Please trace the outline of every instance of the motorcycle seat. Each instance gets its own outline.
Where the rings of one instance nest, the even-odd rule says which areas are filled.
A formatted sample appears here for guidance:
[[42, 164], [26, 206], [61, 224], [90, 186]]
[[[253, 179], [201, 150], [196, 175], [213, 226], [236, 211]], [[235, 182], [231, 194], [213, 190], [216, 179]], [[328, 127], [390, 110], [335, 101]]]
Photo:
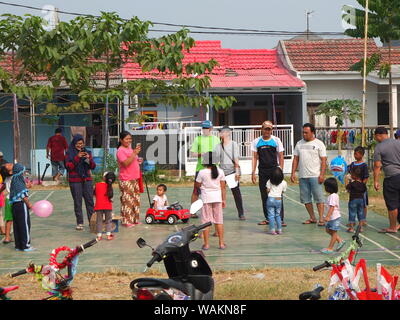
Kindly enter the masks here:
[[133, 289], [135, 285], [136, 284], [138, 288], [149, 287], [160, 287], [164, 289], [173, 288], [177, 289], [181, 291], [186, 294], [188, 294], [187, 289], [184, 285], [183, 283], [170, 279], [166, 279], [146, 278], [140, 278], [133, 280], [130, 285], [131, 289]]

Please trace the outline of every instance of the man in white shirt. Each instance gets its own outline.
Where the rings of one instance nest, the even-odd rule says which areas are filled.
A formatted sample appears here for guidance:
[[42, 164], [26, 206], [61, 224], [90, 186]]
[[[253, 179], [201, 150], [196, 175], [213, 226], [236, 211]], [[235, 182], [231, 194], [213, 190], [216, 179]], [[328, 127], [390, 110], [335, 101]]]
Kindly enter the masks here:
[[[282, 142], [278, 137], [272, 135], [273, 125], [271, 121], [264, 121], [262, 125], [262, 136], [254, 140], [251, 145], [252, 157], [252, 181], [254, 185], [257, 179], [255, 174], [258, 162], [259, 189], [261, 196], [263, 212], [266, 219], [258, 223], [260, 225], [268, 225], [268, 214], [266, 206], [268, 195], [266, 191], [266, 184], [268, 180], [270, 180], [272, 169], [278, 166], [283, 170], [284, 160], [284, 154], [283, 156], [284, 148]], [[287, 225], [283, 222], [284, 218], [283, 201], [282, 203], [281, 217], [282, 219], [282, 227]]]
[[294, 183], [296, 179], [296, 170], [299, 169], [300, 200], [305, 206], [311, 218], [302, 223], [305, 224], [317, 223], [313, 207], [312, 198], [317, 205], [319, 217], [318, 226], [324, 226], [325, 224], [323, 219], [324, 207], [324, 200], [322, 184], [323, 184], [325, 178], [326, 162], [327, 161], [326, 150], [324, 143], [315, 137], [315, 126], [309, 123], [303, 124], [303, 139], [297, 142], [294, 152], [294, 156], [291, 175], [291, 181]]

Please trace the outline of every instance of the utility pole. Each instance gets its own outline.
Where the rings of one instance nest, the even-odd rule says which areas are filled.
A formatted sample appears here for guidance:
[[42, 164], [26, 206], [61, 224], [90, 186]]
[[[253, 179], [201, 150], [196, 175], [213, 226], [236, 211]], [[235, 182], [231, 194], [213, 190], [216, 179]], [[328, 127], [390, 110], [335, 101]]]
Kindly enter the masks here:
[[368, 40], [368, 16], [369, 0], [366, 0], [365, 15], [365, 20], [364, 41], [364, 51], [363, 72], [363, 90], [362, 111], [362, 147], [365, 147], [366, 142], [365, 139], [365, 124], [366, 102], [366, 93], [367, 87], [366, 82], [367, 70], [367, 62]]

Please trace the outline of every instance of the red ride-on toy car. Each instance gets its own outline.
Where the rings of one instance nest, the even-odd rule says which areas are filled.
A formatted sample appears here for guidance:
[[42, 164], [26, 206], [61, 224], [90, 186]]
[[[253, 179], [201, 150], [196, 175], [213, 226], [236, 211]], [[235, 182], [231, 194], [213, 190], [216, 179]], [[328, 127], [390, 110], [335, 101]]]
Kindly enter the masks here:
[[158, 221], [165, 221], [171, 225], [175, 224], [178, 220], [182, 220], [183, 223], [187, 223], [190, 217], [190, 213], [188, 209], [184, 209], [178, 202], [172, 204], [165, 210], [158, 210], [151, 208], [148, 209], [146, 213], [145, 222], [148, 224], [152, 224]]

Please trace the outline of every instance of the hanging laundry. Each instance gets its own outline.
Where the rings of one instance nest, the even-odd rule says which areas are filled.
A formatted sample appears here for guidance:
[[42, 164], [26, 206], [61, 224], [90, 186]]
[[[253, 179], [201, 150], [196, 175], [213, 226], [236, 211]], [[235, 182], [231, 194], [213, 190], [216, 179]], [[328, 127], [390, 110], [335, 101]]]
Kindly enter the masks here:
[[337, 138], [338, 132], [335, 130], [331, 132], [331, 142], [332, 144], [336, 144], [337, 140]]

